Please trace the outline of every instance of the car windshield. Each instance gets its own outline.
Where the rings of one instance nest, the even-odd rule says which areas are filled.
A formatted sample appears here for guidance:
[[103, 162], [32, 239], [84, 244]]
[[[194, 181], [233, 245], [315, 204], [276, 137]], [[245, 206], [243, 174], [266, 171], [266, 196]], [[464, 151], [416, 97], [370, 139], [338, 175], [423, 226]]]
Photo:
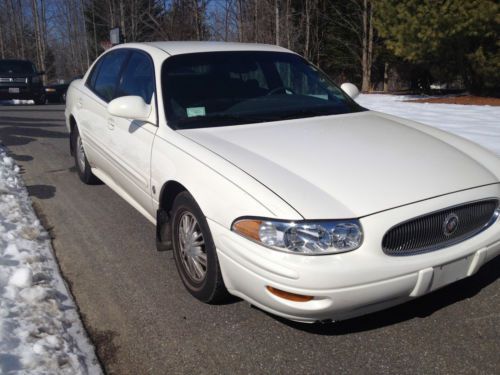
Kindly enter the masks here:
[[162, 82], [164, 102], [169, 126], [178, 129], [209, 127], [242, 124], [358, 112], [364, 110], [328, 79], [326, 75], [299, 56], [291, 53], [251, 51], [219, 52], [184, 54], [171, 57], [164, 62], [162, 69]]
[[25, 74], [34, 73], [35, 71], [33, 64], [28, 61], [5, 60], [0, 62], [0, 74]]

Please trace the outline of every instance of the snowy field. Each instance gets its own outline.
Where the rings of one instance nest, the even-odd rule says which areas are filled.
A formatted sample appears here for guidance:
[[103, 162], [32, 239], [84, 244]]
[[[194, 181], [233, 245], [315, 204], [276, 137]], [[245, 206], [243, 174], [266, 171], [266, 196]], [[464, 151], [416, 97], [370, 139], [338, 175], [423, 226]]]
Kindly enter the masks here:
[[367, 94], [361, 94], [356, 100], [358, 103], [366, 108], [398, 116], [420, 122], [458, 135], [477, 143], [490, 150], [500, 157], [500, 107], [488, 106], [461, 105], [429, 103], [419, 103], [403, 102], [406, 100], [421, 98], [421, 96], [402, 96]]
[[49, 237], [35, 215], [26, 189], [19, 175], [19, 168], [0, 145], [0, 374], [102, 374], [93, 350], [80, 321], [75, 305], [60, 275], [53, 255]]

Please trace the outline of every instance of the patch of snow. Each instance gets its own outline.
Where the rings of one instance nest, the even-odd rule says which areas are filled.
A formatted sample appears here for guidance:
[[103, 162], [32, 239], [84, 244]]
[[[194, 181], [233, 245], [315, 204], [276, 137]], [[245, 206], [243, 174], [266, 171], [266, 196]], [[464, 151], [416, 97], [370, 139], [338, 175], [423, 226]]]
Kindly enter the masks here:
[[8, 284], [16, 287], [20, 289], [29, 288], [32, 286], [32, 278], [33, 276], [31, 268], [23, 267], [21, 267], [14, 271], [14, 272], [10, 278]]
[[361, 94], [355, 99], [359, 104], [369, 109], [386, 113], [423, 123], [455, 134], [479, 144], [490, 150], [498, 156], [500, 156], [500, 107], [481, 105], [466, 105], [431, 103], [424, 103], [404, 102], [407, 100], [422, 98], [422, 96], [412, 96], [408, 95], [404, 96], [375, 94]]
[[94, 350], [84, 330], [74, 303], [68, 290], [60, 275], [52, 250], [49, 236], [41, 225], [34, 212], [26, 189], [19, 175], [19, 168], [12, 158], [8, 157], [5, 150], [0, 145], [0, 374], [102, 374]]

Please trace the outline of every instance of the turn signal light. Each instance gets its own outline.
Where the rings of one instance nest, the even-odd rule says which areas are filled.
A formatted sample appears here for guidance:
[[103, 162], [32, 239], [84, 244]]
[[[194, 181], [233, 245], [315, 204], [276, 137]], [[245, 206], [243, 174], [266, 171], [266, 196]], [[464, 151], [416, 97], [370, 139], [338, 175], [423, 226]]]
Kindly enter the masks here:
[[274, 288], [270, 286], [266, 286], [267, 290], [273, 294], [281, 298], [296, 302], [307, 302], [313, 299], [315, 297], [311, 296], [303, 295], [287, 292], [279, 289]]
[[233, 230], [242, 235], [252, 239], [256, 241], [260, 241], [259, 231], [261, 226], [262, 222], [261, 220], [242, 220], [233, 224]]

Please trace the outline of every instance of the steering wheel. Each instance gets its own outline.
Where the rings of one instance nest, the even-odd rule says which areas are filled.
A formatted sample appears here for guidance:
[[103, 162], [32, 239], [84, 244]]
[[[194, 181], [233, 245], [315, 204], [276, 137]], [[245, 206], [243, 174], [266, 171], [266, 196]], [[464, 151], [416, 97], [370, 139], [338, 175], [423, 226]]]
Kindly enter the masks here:
[[288, 87], [284, 86], [278, 86], [271, 90], [265, 95], [267, 96], [274, 95], [279, 92], [281, 91], [285, 93], [290, 92], [294, 95], [296, 95], [295, 94], [294, 90]]

